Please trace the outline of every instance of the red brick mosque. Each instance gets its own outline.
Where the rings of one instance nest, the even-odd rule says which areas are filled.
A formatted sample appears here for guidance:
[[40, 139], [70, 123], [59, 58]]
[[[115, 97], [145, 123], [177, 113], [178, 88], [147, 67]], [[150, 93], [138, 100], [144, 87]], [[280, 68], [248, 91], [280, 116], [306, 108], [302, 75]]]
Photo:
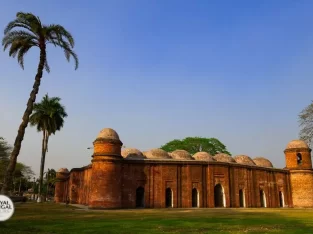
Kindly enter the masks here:
[[152, 149], [143, 153], [133, 148], [121, 150], [123, 145], [117, 133], [113, 129], [107, 128], [101, 131], [94, 142], [94, 151], [90, 165], [80, 168], [74, 168], [69, 171], [62, 167], [57, 173], [57, 181], [55, 187], [55, 202], [62, 203], [68, 201], [73, 204], [83, 204], [92, 209], [123, 208], [184, 208], [199, 207], [203, 208], [226, 207], [313, 207], [313, 174], [311, 156], [311, 150], [306, 143], [300, 140], [294, 140], [288, 143], [284, 151], [286, 164], [284, 169], [274, 168], [272, 164], [268, 159], [261, 157], [252, 159], [248, 156], [244, 155], [231, 156], [224, 154], [211, 155], [206, 152], [199, 152], [193, 155], [183, 150], [178, 150], [168, 153], [160, 149]]

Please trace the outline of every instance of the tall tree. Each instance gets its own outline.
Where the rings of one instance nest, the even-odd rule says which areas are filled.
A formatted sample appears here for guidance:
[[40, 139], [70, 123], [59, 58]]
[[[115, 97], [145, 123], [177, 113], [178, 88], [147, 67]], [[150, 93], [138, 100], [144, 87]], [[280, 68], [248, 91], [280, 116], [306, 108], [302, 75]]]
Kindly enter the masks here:
[[4, 182], [1, 193], [6, 194], [8, 193], [8, 187], [11, 183], [13, 174], [21, 147], [22, 142], [25, 134], [25, 130], [28, 124], [30, 116], [33, 110], [33, 105], [36, 99], [37, 92], [38, 93], [44, 68], [48, 73], [50, 70], [47, 60], [46, 51], [46, 46], [49, 44], [59, 47], [64, 50], [65, 56], [68, 62], [72, 56], [75, 62], [75, 69], [78, 69], [78, 58], [76, 54], [73, 50], [74, 46], [74, 40], [72, 36], [63, 26], [57, 24], [43, 25], [39, 18], [31, 13], [18, 12], [16, 15], [16, 19], [8, 23], [4, 31], [4, 36], [2, 43], [5, 51], [9, 46], [9, 56], [14, 58], [17, 56], [18, 62], [23, 69], [24, 67], [24, 56], [31, 48], [35, 47], [39, 48], [39, 63], [37, 68], [37, 72], [31, 93], [27, 103], [27, 106], [22, 118], [22, 123], [20, 124], [11, 155], [9, 164], [7, 168]]
[[313, 135], [313, 101], [311, 101], [311, 103], [300, 112], [299, 116], [300, 134], [300, 139], [304, 140], [310, 147], [312, 145]]
[[229, 155], [231, 155], [226, 148], [226, 146], [217, 139], [215, 138], [211, 138], [191, 137], [187, 137], [186, 139], [180, 140], [176, 139], [169, 142], [162, 146], [161, 149], [162, 149], [168, 152], [171, 152], [178, 149], [187, 151], [191, 154], [195, 154], [197, 152], [202, 151], [210, 153], [212, 155], [214, 155], [218, 153], [225, 153]]
[[43, 133], [42, 146], [42, 151], [40, 168], [39, 185], [39, 192], [38, 201], [41, 202], [42, 194], [43, 179], [45, 160], [46, 154], [48, 150], [48, 143], [50, 135], [56, 133], [56, 131], [60, 131], [64, 124], [64, 120], [67, 116], [64, 106], [60, 103], [61, 99], [58, 97], [49, 97], [47, 93], [39, 103], [34, 103], [34, 109], [33, 113], [30, 117], [30, 122], [31, 126], [36, 126], [38, 131], [40, 131]]

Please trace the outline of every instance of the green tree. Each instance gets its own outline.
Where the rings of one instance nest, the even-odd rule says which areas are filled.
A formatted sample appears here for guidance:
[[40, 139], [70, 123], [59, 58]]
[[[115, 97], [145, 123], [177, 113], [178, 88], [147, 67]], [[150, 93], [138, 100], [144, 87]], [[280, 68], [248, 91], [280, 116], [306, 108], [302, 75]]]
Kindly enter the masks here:
[[5, 171], [7, 167], [8, 166], [10, 153], [12, 148], [3, 137], [0, 137], [0, 183], [1, 185], [5, 175]]
[[310, 146], [312, 145], [313, 135], [313, 101], [311, 101], [311, 103], [301, 111], [298, 117], [300, 119], [298, 119], [300, 127], [300, 139], [303, 140]]
[[54, 187], [56, 180], [56, 171], [53, 169], [49, 169], [45, 172], [46, 176], [44, 183], [45, 187], [45, 192], [46, 196], [53, 195], [54, 193]]
[[33, 113], [30, 117], [30, 122], [31, 126], [36, 126], [38, 131], [43, 132], [42, 147], [41, 162], [40, 166], [39, 185], [39, 193], [38, 195], [40, 203], [42, 197], [43, 179], [45, 160], [46, 154], [48, 151], [48, 143], [50, 135], [56, 133], [56, 131], [60, 131], [64, 124], [64, 120], [67, 116], [64, 106], [60, 103], [61, 99], [58, 97], [49, 97], [47, 93], [39, 103], [34, 103], [34, 109]]
[[15, 170], [13, 176], [13, 190], [21, 192], [26, 189], [27, 185], [26, 185], [28, 182], [30, 177], [34, 176], [34, 172], [32, 171], [31, 167], [24, 164], [20, 162], [17, 162]]
[[162, 149], [168, 152], [171, 152], [175, 150], [185, 150], [189, 152], [189, 153], [193, 155], [197, 152], [202, 151], [210, 153], [212, 155], [214, 155], [218, 153], [224, 153], [230, 155], [231, 155], [226, 148], [226, 146], [217, 139], [215, 138], [190, 137], [188, 137], [182, 140], [180, 140], [176, 139], [169, 142], [162, 146], [161, 149]]
[[[30, 167], [22, 163], [18, 162], [17, 162], [13, 175], [13, 186], [12, 188], [12, 183], [9, 187], [11, 190], [13, 187], [14, 191], [16, 187], [15, 185], [19, 185], [19, 191], [25, 187], [27, 187], [26, 184], [28, 181], [30, 177], [34, 175], [34, 173]], [[5, 169], [6, 169], [9, 163], [9, 158], [12, 148], [7, 142], [4, 138], [0, 137], [0, 182], [2, 182], [4, 178], [5, 173]]]
[[35, 47], [39, 48], [40, 56], [34, 83], [27, 103], [27, 107], [23, 115], [21, 124], [20, 124], [11, 155], [9, 164], [7, 168], [4, 183], [1, 191], [4, 195], [8, 193], [8, 187], [11, 183], [13, 174], [21, 147], [22, 142], [25, 134], [25, 130], [28, 124], [30, 116], [33, 110], [33, 105], [36, 100], [36, 96], [39, 90], [44, 68], [48, 73], [50, 70], [47, 60], [46, 48], [48, 44], [58, 47], [64, 50], [65, 56], [68, 62], [72, 56], [75, 62], [75, 69], [78, 69], [78, 58], [76, 54], [73, 50], [74, 44], [74, 40], [72, 36], [63, 26], [56, 24], [44, 25], [40, 20], [40, 18], [30, 13], [18, 12], [16, 15], [16, 19], [8, 23], [4, 31], [4, 36], [2, 43], [5, 51], [9, 47], [9, 56], [14, 58], [17, 56], [18, 62], [23, 69], [24, 67], [24, 56], [30, 49]]

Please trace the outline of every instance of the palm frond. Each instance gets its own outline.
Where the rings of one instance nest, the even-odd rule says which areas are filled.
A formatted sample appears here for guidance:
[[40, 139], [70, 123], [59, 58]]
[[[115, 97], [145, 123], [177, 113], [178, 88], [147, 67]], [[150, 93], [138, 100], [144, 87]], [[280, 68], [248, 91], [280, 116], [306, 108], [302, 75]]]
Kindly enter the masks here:
[[23, 43], [25, 45], [27, 43], [32, 46], [38, 46], [38, 43], [36, 39], [31, 36], [23, 35], [19, 35], [21, 36], [11, 37], [4, 37], [2, 41], [2, 45], [4, 46], [4, 52], [10, 45], [11, 47], [13, 43]]
[[20, 49], [18, 53], [18, 57], [17, 55], [18, 62], [22, 68], [23, 70], [24, 68], [24, 57], [26, 53], [27, 53], [32, 46], [33, 45], [28, 44], [20, 48]]
[[73, 48], [75, 44], [74, 39], [70, 32], [67, 31], [63, 26], [56, 24], [53, 24], [46, 26], [45, 25], [42, 27], [46, 29], [46, 37], [50, 39], [51, 40], [55, 39], [60, 42], [60, 41], [64, 41], [68, 42], [71, 48]]
[[10, 31], [15, 28], [22, 28], [26, 29], [30, 31], [32, 31], [31, 27], [28, 25], [26, 21], [20, 18], [18, 18], [8, 23], [4, 30], [4, 34], [6, 34]]
[[40, 21], [39, 17], [36, 16], [31, 13], [19, 12], [16, 15], [17, 19], [26, 22], [24, 23], [30, 27], [32, 32], [39, 36], [40, 36], [42, 27], [41, 21]]

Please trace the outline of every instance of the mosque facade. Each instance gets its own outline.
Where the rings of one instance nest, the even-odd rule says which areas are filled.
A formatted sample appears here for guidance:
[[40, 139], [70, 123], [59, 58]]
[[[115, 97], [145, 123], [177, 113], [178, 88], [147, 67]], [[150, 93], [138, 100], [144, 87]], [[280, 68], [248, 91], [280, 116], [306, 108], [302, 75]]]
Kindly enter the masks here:
[[267, 158], [259, 157], [253, 159], [245, 155], [230, 156], [222, 153], [213, 156], [205, 152], [199, 152], [193, 155], [183, 150], [178, 150], [168, 153], [160, 149], [153, 149], [143, 152], [133, 148], [122, 149], [123, 144], [118, 135], [113, 129], [105, 128], [98, 135], [94, 143], [94, 150], [90, 165], [80, 168], [74, 168], [69, 171], [65, 168], [61, 168], [57, 173], [57, 181], [55, 185], [55, 203], [69, 202], [73, 204], [81, 204], [93, 209], [144, 208], [177, 208], [252, 207], [268, 207], [272, 208], [285, 207], [313, 207], [313, 174], [311, 156], [311, 150], [306, 143], [300, 140], [294, 140], [288, 143], [284, 151], [286, 167], [282, 169], [275, 168]]

